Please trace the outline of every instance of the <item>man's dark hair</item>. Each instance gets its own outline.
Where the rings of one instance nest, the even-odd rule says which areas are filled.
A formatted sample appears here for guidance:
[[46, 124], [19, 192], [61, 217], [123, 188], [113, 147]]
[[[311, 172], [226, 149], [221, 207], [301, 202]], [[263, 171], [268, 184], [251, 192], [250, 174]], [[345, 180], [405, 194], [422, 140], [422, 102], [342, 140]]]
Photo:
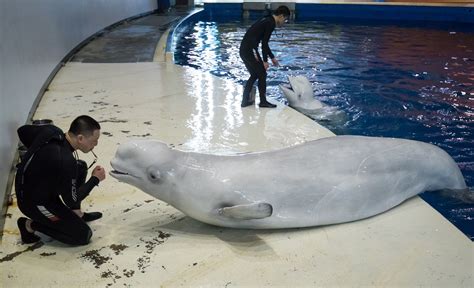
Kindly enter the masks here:
[[284, 15], [285, 17], [289, 17], [291, 13], [290, 10], [287, 6], [283, 5], [281, 6], [280, 6], [275, 10], [274, 15], [278, 16], [280, 15]]
[[70, 126], [69, 131], [75, 135], [77, 135], [81, 134], [87, 136], [88, 136], [92, 135], [95, 130], [99, 130], [101, 129], [100, 125], [96, 120], [89, 116], [85, 115], [82, 115], [77, 117], [77, 118], [73, 120]]

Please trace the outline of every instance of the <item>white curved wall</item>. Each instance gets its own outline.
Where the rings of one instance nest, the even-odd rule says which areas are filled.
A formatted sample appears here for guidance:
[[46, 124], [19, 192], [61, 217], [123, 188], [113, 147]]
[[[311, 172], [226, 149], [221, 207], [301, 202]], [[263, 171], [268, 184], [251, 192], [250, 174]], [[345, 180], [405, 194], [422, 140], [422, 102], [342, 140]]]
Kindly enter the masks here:
[[25, 123], [42, 86], [63, 58], [75, 47], [90, 36], [108, 26], [121, 20], [157, 9], [157, 0], [40, 0], [0, 0], [0, 204], [5, 198], [7, 184], [18, 141], [16, 129]]

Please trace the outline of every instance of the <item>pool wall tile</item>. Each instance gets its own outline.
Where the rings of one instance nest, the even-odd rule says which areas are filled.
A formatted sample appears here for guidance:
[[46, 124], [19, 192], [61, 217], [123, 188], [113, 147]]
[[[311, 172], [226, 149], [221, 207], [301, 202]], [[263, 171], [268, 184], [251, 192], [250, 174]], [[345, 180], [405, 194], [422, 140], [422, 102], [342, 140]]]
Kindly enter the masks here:
[[471, 23], [474, 23], [474, 11], [473, 7], [453, 7], [431, 6], [383, 5], [338, 4], [310, 4], [296, 3], [296, 19], [301, 21], [331, 19], [363, 19], [386, 20], [430, 21]]
[[[451, 6], [431, 6], [427, 5], [419, 6], [384, 4], [338, 4], [316, 3], [295, 3], [295, 10], [296, 20], [303, 21], [331, 19], [363, 19], [386, 20], [428, 21], [470, 23], [474, 23], [474, 7], [468, 6], [457, 7]], [[241, 19], [243, 12], [243, 3], [205, 3], [204, 8], [205, 14], [211, 19], [215, 21]], [[263, 16], [268, 11], [256, 10], [247, 10], [251, 18]]]

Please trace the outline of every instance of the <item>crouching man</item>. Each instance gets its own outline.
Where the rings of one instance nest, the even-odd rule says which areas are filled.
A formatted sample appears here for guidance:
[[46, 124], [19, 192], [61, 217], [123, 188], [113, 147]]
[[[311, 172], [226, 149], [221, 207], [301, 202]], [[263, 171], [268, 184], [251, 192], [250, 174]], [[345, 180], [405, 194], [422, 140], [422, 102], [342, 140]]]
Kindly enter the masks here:
[[87, 171], [95, 162], [88, 168], [84, 161], [78, 159], [77, 150], [87, 153], [92, 151], [97, 144], [100, 136], [100, 126], [98, 122], [89, 116], [83, 115], [76, 118], [71, 124], [68, 133], [63, 133], [58, 127], [51, 125], [38, 126], [32, 125], [24, 125], [18, 129], [18, 134], [21, 141], [28, 149], [18, 166], [15, 182], [16, 195], [20, 211], [29, 218], [20, 217], [17, 222], [23, 243], [34, 243], [41, 239], [34, 231], [43, 233], [61, 242], [72, 245], [84, 245], [88, 244], [92, 235], [92, 229], [85, 223], [101, 218], [102, 214], [98, 212], [86, 213], [81, 210], [81, 201], [87, 197], [93, 188], [105, 179], [105, 171], [100, 165], [93, 168], [90, 179], [86, 182]]

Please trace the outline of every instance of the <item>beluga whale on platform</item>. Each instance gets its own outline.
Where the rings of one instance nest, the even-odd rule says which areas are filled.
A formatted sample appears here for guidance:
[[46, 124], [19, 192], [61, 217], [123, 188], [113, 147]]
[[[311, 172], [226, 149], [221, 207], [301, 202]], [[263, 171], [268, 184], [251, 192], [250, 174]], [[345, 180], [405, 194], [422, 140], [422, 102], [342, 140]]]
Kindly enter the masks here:
[[288, 101], [289, 106], [315, 120], [326, 120], [339, 123], [342, 122], [345, 115], [334, 107], [325, 104], [315, 98], [313, 88], [309, 80], [305, 76], [299, 75], [297, 76], [288, 76], [289, 85], [285, 84], [280, 84], [279, 87]]
[[304, 227], [347, 222], [370, 217], [383, 212], [424, 191], [448, 189], [457, 191], [467, 189], [464, 179], [456, 163], [445, 151], [431, 144], [410, 140], [355, 136], [335, 136], [312, 141], [298, 145], [273, 151], [232, 155], [214, 155], [176, 150], [159, 141], [147, 140], [134, 140], [120, 145], [111, 163], [113, 170], [109, 174], [122, 182], [130, 184], [167, 203], [191, 217], [209, 224], [227, 227], [259, 229]]

